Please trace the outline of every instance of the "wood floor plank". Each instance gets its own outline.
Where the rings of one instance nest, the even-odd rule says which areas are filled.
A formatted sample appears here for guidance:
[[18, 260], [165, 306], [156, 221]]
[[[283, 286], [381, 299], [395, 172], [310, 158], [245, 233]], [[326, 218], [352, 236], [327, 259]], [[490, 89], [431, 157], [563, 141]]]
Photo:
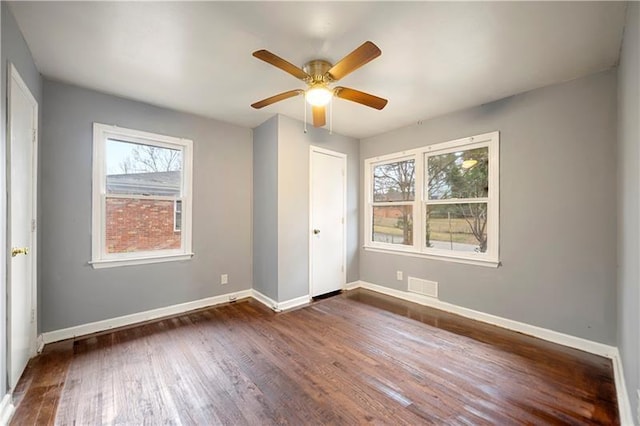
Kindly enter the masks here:
[[254, 300], [246, 300], [110, 332], [46, 346], [42, 354], [31, 360], [13, 395], [17, 409], [12, 421], [13, 425], [52, 424], [181, 424], [185, 425], [218, 424], [248, 425], [265, 424], [453, 424], [457, 425], [560, 424], [619, 424], [611, 360], [457, 316], [360, 289], [322, 300], [300, 309], [276, 314]]

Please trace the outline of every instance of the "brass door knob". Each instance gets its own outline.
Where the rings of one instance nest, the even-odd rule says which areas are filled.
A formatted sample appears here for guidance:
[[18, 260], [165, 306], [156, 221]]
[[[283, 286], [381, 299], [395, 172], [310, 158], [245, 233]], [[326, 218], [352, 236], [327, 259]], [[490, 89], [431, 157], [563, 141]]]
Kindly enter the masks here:
[[13, 247], [11, 251], [11, 255], [12, 257], [16, 257], [17, 255], [22, 254], [27, 255], [29, 252], [29, 248], [27, 247], [17, 248]]

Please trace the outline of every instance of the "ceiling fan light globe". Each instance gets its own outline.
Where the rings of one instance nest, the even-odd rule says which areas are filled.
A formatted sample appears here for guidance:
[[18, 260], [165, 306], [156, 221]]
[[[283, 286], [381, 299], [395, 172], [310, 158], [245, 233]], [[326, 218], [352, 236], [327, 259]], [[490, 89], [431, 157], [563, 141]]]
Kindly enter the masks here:
[[476, 165], [478, 162], [478, 160], [472, 159], [468, 159], [463, 161], [462, 166], [463, 169], [469, 169]]
[[330, 102], [333, 95], [333, 92], [325, 87], [312, 87], [306, 91], [305, 98], [308, 103], [313, 106], [326, 106]]

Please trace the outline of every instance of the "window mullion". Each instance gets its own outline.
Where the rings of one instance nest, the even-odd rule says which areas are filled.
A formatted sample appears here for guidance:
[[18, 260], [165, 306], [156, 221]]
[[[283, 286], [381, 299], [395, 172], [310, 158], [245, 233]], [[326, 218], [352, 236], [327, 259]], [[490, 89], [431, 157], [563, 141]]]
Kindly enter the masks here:
[[416, 179], [415, 183], [416, 187], [415, 191], [416, 195], [414, 201], [414, 238], [413, 240], [414, 250], [421, 251], [424, 243], [425, 233], [425, 220], [422, 207], [422, 200], [424, 199], [425, 189], [425, 155], [416, 155], [416, 166], [415, 175]]
[[109, 193], [105, 195], [108, 198], [131, 199], [146, 200], [152, 200], [173, 201], [178, 200], [184, 197], [178, 196], [149, 195], [128, 194], [116, 193]]
[[388, 201], [386, 202], [376, 202], [370, 203], [372, 206], [377, 207], [393, 206], [406, 205], [413, 205], [415, 201]]
[[106, 223], [107, 219], [106, 210], [106, 201], [107, 197], [106, 193], [101, 195], [100, 200], [100, 229], [99, 238], [100, 250], [99, 248], [100, 257], [104, 259], [107, 254], [106, 243]]
[[364, 198], [365, 217], [364, 224], [365, 229], [364, 236], [364, 244], [366, 245], [370, 244], [373, 240], [372, 226], [373, 220], [373, 181], [372, 177], [373, 173], [373, 164], [368, 161], [365, 161], [365, 178], [364, 186], [365, 184]]
[[451, 204], [468, 204], [485, 203], [489, 203], [489, 198], [486, 197], [482, 198], [454, 198], [444, 199], [428, 200], [430, 199], [425, 200], [425, 204], [434, 204], [432, 205], [442, 204], [446, 205]]

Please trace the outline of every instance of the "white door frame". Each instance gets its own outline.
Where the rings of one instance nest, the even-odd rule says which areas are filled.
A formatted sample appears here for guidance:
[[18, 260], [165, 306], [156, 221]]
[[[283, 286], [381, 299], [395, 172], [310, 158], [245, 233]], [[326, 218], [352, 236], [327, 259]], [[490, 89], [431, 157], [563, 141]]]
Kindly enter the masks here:
[[342, 177], [343, 189], [343, 224], [343, 248], [343, 275], [342, 279], [343, 283], [343, 289], [346, 284], [347, 266], [346, 258], [347, 246], [347, 177], [348, 173], [347, 164], [347, 154], [338, 152], [312, 145], [310, 145], [309, 164], [309, 227], [308, 231], [309, 245], [309, 292], [310, 298], [313, 293], [313, 240], [312, 235], [314, 227], [313, 222], [313, 206], [312, 202], [313, 198], [313, 157], [314, 153], [320, 153], [336, 157], [342, 159], [344, 172]]
[[38, 129], [39, 121], [37, 101], [13, 64], [9, 63], [7, 77], [7, 120], [6, 163], [7, 204], [7, 228], [6, 232], [7, 238], [6, 262], [7, 268], [7, 338], [7, 371], [11, 372], [11, 299], [10, 295], [12, 281], [11, 272], [12, 267], [11, 256], [11, 246], [12, 242], [11, 227], [12, 223], [11, 212], [11, 193], [12, 189], [11, 174], [11, 141], [13, 129], [11, 125], [12, 109], [12, 85], [10, 81], [14, 80], [19, 87], [26, 94], [33, 106], [33, 112], [35, 119], [33, 125], [32, 166], [32, 223], [31, 242], [29, 254], [31, 261], [31, 304], [33, 321], [31, 327], [30, 346], [31, 356], [35, 355], [37, 348], [37, 227], [37, 201], [38, 187], [37, 174], [38, 166], [37, 162], [38, 156]]

